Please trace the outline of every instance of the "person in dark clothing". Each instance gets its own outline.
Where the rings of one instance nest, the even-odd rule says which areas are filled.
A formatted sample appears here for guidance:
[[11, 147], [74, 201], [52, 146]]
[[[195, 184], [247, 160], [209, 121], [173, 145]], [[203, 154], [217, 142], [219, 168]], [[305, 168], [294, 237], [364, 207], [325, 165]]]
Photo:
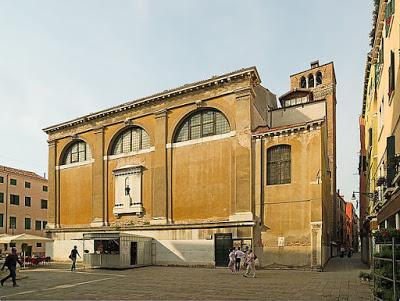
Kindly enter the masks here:
[[74, 249], [72, 249], [70, 254], [69, 257], [72, 261], [71, 271], [76, 271], [76, 264], [77, 256], [81, 257], [77, 249], [77, 246], [74, 246]]
[[4, 283], [7, 279], [12, 278], [13, 286], [16, 287], [18, 286], [16, 282], [16, 263], [18, 262], [19, 265], [22, 266], [22, 264], [19, 259], [15, 248], [12, 248], [12, 253], [7, 256], [3, 265], [1, 269], [2, 272], [3, 270], [6, 265], [9, 270], [10, 274], [4, 278], [0, 280], [1, 287]]

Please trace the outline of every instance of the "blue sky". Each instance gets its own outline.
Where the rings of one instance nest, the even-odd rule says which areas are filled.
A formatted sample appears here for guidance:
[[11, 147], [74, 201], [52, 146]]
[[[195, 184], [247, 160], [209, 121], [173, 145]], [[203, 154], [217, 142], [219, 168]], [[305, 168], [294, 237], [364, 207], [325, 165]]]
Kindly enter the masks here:
[[182, 0], [178, 1], [72, 0], [66, 1], [0, 0], [0, 164], [35, 171], [40, 174], [47, 172], [47, 143], [42, 128], [153, 93], [253, 65], [258, 68], [263, 85], [279, 96], [289, 90], [289, 75], [307, 69], [311, 61], [319, 59], [320, 63], [334, 62], [337, 80], [337, 143], [338, 187], [349, 201], [353, 190], [358, 190], [358, 117], [360, 113], [365, 62], [369, 42], [368, 35], [371, 28], [372, 0], [325, 0], [209, 1]]

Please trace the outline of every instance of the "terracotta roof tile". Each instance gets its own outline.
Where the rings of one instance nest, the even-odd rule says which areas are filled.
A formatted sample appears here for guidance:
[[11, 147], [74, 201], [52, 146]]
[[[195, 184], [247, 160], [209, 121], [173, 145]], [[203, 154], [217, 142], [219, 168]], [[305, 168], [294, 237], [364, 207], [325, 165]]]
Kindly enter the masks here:
[[44, 181], [47, 181], [47, 179], [33, 172], [20, 169], [13, 168], [1, 165], [0, 166], [0, 172], [2, 172], [14, 174], [16, 175], [29, 177]]

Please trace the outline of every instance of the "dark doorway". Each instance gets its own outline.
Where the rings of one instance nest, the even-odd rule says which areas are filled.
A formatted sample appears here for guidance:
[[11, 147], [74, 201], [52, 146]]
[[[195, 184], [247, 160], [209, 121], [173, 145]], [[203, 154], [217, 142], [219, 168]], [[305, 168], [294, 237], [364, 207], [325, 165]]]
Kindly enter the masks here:
[[137, 263], [137, 242], [131, 242], [131, 252], [130, 261], [130, 265], [136, 265]]
[[229, 261], [228, 254], [229, 256], [229, 249], [232, 248], [233, 242], [232, 237], [232, 233], [217, 233], [214, 235], [215, 241], [215, 265], [218, 266], [227, 266], [227, 265]]

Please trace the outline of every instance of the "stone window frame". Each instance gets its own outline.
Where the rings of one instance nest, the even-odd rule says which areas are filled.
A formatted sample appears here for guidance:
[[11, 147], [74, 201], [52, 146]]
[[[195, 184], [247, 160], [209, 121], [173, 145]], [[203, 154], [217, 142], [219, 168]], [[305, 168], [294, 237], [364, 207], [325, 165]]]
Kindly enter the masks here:
[[[179, 126], [174, 138], [174, 143], [177, 143], [192, 140], [200, 139], [206, 137], [224, 134], [229, 133], [231, 129], [229, 122], [226, 116], [220, 111], [216, 109], [210, 108], [205, 108], [203, 109], [197, 110], [191, 113], [183, 119]], [[210, 112], [212, 115], [210, 120], [209, 118]]]
[[24, 206], [29, 207], [31, 207], [31, 202], [32, 200], [30, 196], [25, 196], [25, 199]]
[[321, 71], [317, 71], [317, 72], [315, 76], [315, 85], [318, 86], [322, 84], [323, 82], [323, 75]]
[[315, 83], [314, 74], [312, 73], [310, 73], [307, 78], [308, 80], [307, 79], [308, 84], [308, 88], [313, 88], [315, 87]]
[[19, 195], [11, 194], [10, 195], [10, 204], [15, 205], [19, 205]]
[[[9, 225], [10, 229], [16, 229], [17, 227], [17, 217], [15, 216], [9, 216]], [[11, 222], [12, 219], [16, 222], [14, 223]], [[15, 227], [12, 227], [13, 226]]]
[[42, 229], [42, 221], [40, 220], [35, 220], [35, 230], [37, 231], [41, 231]]
[[48, 209], [48, 200], [44, 199], [41, 199], [41, 209]]
[[302, 76], [300, 79], [300, 88], [305, 88], [303, 89], [307, 88], [307, 80], [305, 76]]
[[267, 149], [267, 181], [267, 185], [271, 185], [290, 184], [291, 182], [291, 145], [285, 144], [281, 144], [272, 146]]
[[32, 228], [32, 220], [30, 216], [25, 216], [24, 221], [24, 229], [27, 230], [31, 230]]

